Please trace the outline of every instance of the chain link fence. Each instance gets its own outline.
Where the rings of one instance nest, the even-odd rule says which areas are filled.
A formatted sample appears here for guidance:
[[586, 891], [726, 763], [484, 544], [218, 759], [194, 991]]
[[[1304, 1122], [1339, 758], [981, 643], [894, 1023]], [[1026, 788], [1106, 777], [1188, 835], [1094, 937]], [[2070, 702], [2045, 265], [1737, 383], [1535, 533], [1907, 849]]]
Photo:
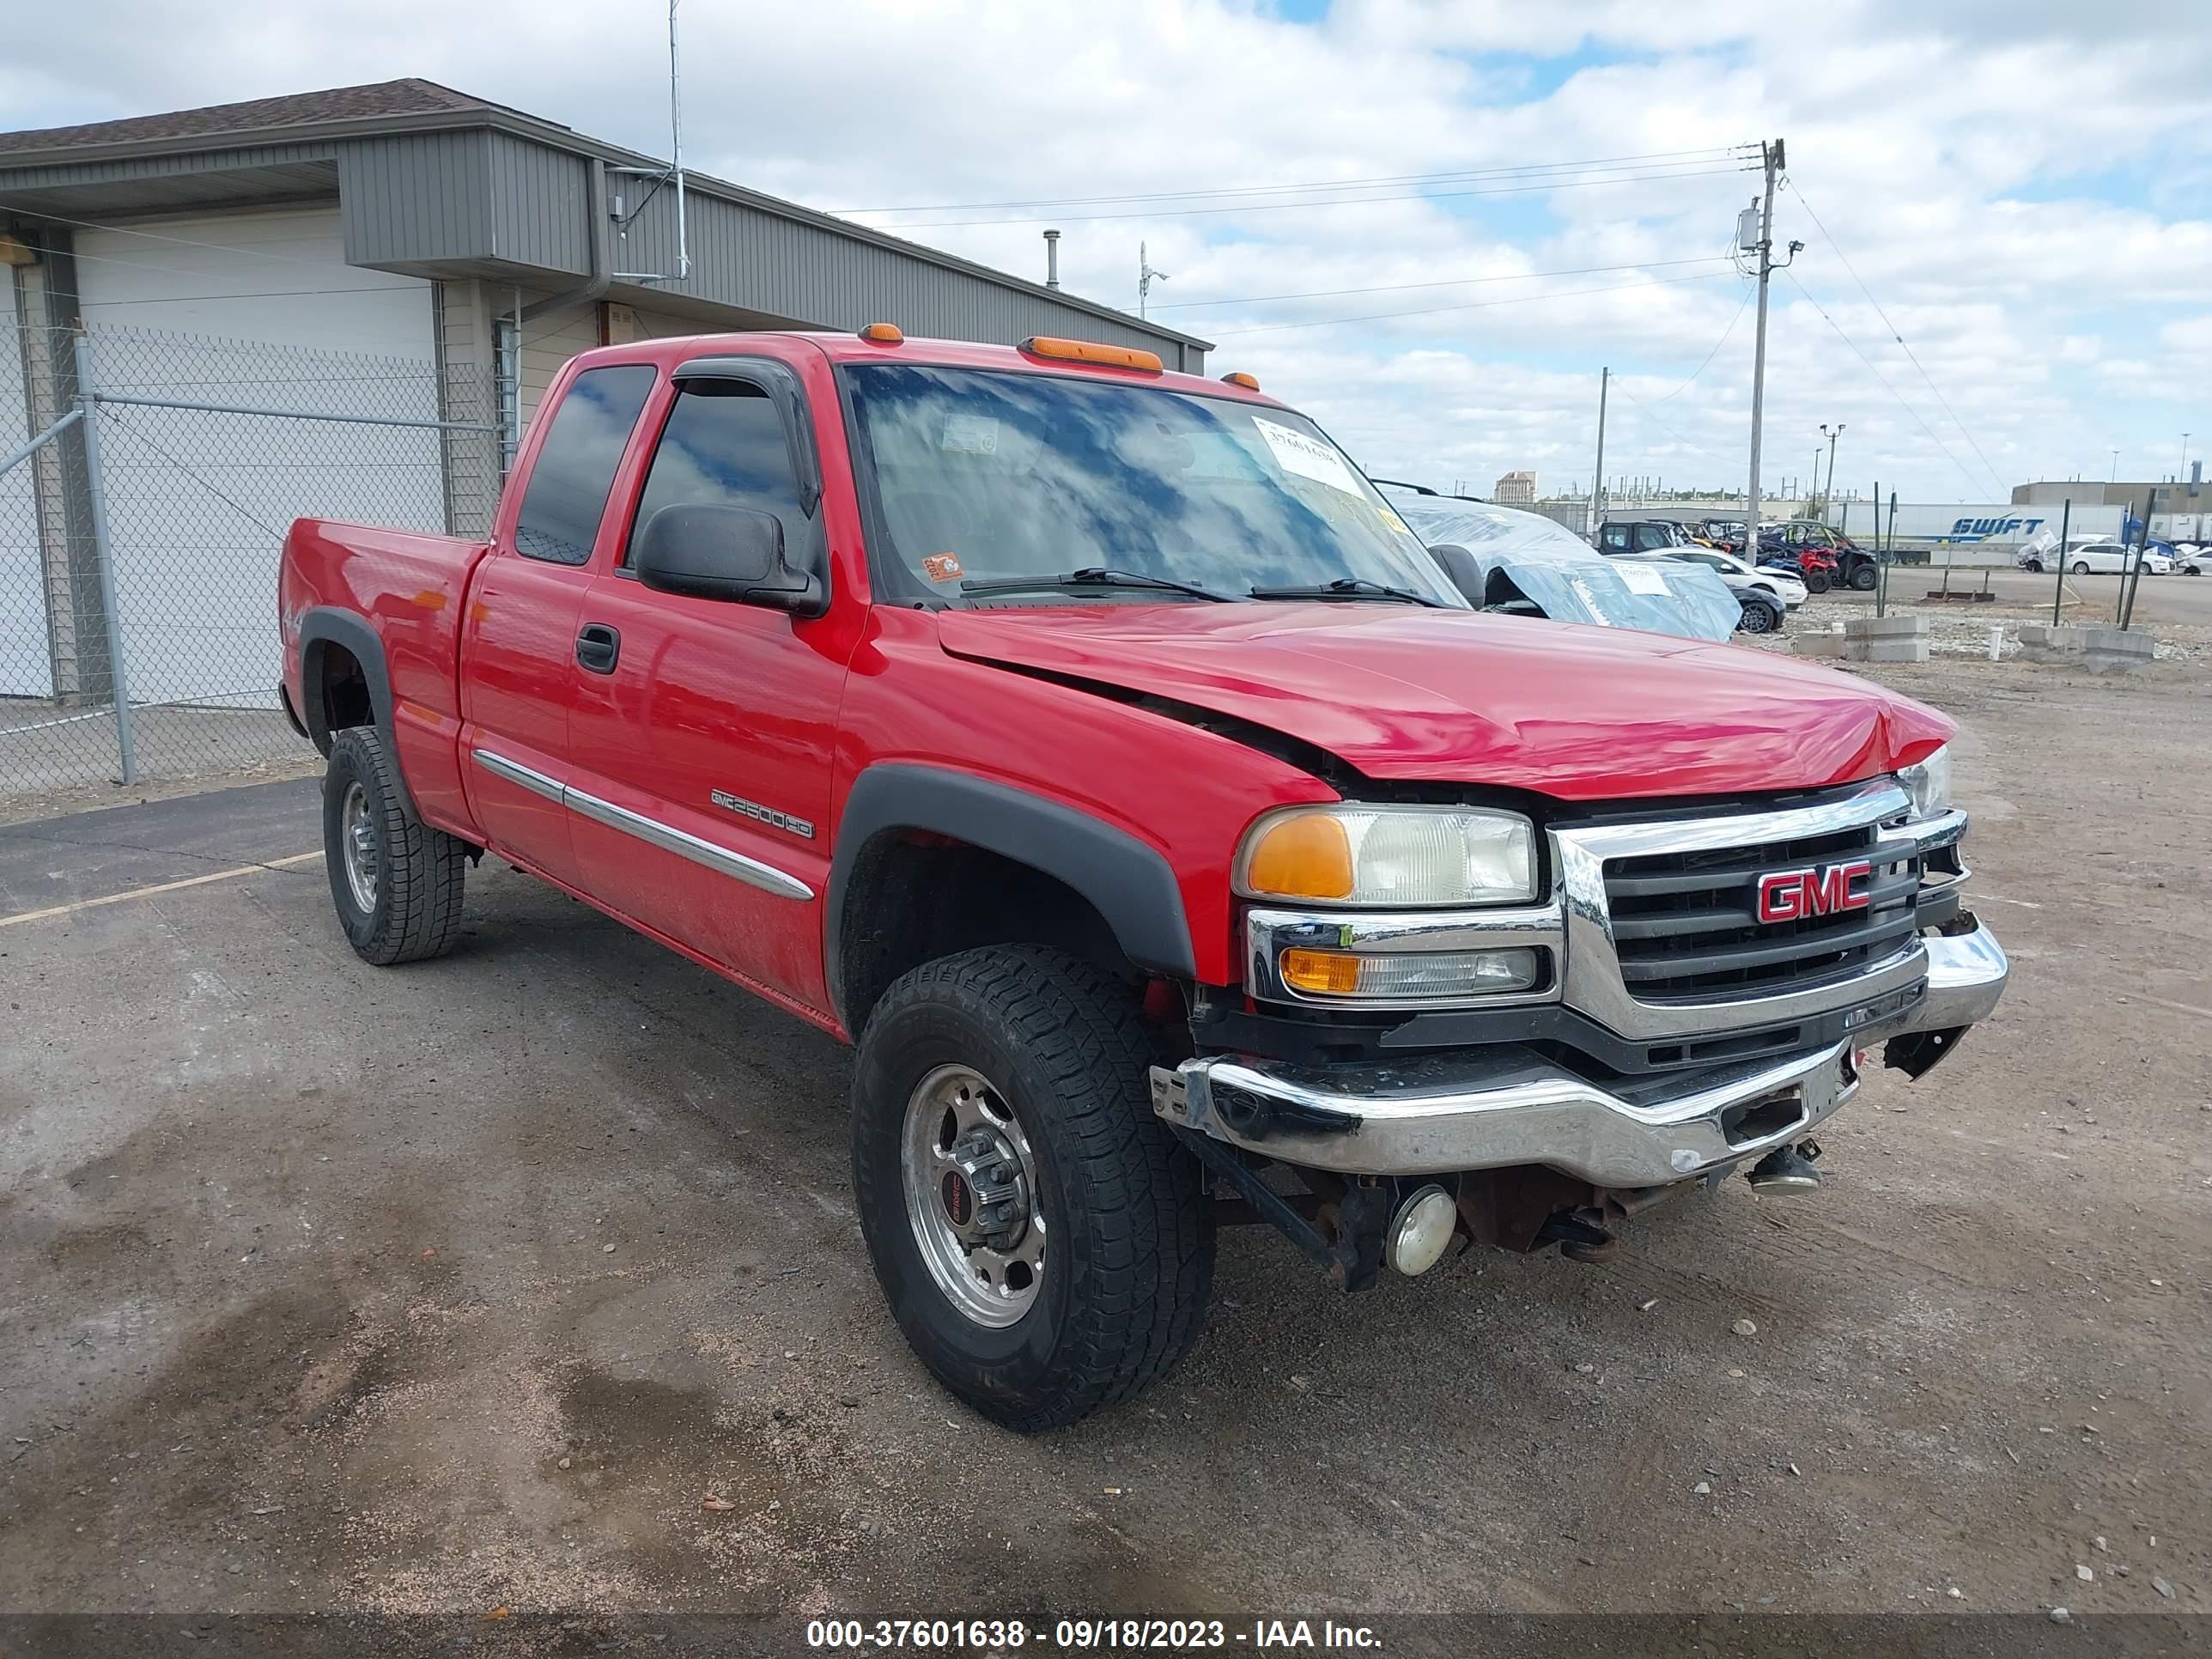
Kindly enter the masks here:
[[14, 350], [0, 349], [0, 801], [100, 781], [171, 779], [242, 769], [300, 753], [276, 696], [282, 672], [276, 586], [283, 535], [295, 518], [318, 517], [471, 536], [486, 533], [501, 476], [492, 390], [479, 376], [424, 362], [119, 327], [84, 331], [17, 328]]

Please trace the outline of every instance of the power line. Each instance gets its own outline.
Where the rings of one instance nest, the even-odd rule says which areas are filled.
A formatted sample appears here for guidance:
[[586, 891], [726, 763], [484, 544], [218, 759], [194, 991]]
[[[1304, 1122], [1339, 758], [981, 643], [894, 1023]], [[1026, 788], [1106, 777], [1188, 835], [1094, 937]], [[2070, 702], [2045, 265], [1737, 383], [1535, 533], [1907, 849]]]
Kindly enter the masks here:
[[[1689, 387], [1711, 362], [1726, 343], [1753, 296], [1753, 289], [1747, 286], [1742, 300], [1717, 341], [1690, 377], [1671, 392], [1656, 401], [1662, 403], [1668, 401]], [[1728, 256], [1708, 256], [1717, 258]]]
[[[191, 247], [197, 247], [320, 270], [331, 269], [329, 260], [306, 259], [273, 252], [259, 248], [220, 244], [72, 218], [27, 204], [8, 203], [0, 199], [0, 205], [41, 220], [85, 228]], [[173, 272], [176, 274], [206, 275], [203, 272]], [[98, 258], [101, 256], [72, 255], [77, 258]], [[162, 267], [147, 266], [143, 269], [159, 270]]]
[[1260, 202], [1209, 207], [1164, 208], [1090, 214], [1034, 213], [1003, 218], [915, 222], [873, 228], [899, 234], [916, 229], [1038, 223], [1048, 217], [1062, 223], [1132, 219], [1203, 216], [1386, 204], [1401, 201], [1434, 201], [1535, 192], [1612, 185], [1618, 185], [1718, 176], [1746, 171], [1741, 167], [1730, 166], [1651, 172], [1617, 177], [1547, 179], [1538, 183], [1442, 191], [1418, 191], [1308, 202]]
[[1971, 431], [1965, 425], [1923, 367], [1819, 216], [1794, 179], [1787, 181], [1821, 234], [1891, 334], [1979, 459], [1993, 486], [2001, 493], [2006, 489], [2001, 477], [1982, 451]]
[[1743, 152], [1746, 146], [1714, 146], [1698, 149], [1662, 152], [1561, 162], [1510, 164], [1495, 167], [1346, 179], [1324, 179], [1269, 185], [1219, 187], [1059, 198], [1029, 198], [979, 203], [890, 205], [831, 210], [842, 215], [929, 211], [980, 211], [1033, 207], [1059, 207], [1122, 204], [1130, 203], [1451, 182], [1620, 167], [1635, 167], [1663, 162], [1717, 161]]
[[1792, 273], [1790, 280], [1830, 326], [1929, 436], [1969, 481], [1970, 488], [1981, 489], [1981, 483], [1898, 391], [1896, 387]]
[[1628, 388], [1624, 377], [1613, 377], [1612, 385], [1628, 398], [1632, 404], [1678, 445], [1726, 464], [1727, 458], [1682, 436], [1665, 422]]
[[1367, 294], [1530, 280], [1542, 278], [1715, 263], [1725, 256], [1711, 255], [1696, 258], [1537, 271], [1497, 274], [1489, 276], [1266, 295], [1176, 302], [1154, 306], [1154, 309], [1165, 310], [1267, 303], [1325, 297], [1340, 297]]
[[1711, 279], [1726, 272], [1702, 272], [1688, 276], [1657, 279], [1649, 283], [1618, 283], [1584, 289], [1364, 315], [1262, 325], [1253, 328], [1218, 331], [1216, 338], [1227, 338], [1266, 332], [1324, 327], [1407, 317], [1415, 317], [1641, 289]]

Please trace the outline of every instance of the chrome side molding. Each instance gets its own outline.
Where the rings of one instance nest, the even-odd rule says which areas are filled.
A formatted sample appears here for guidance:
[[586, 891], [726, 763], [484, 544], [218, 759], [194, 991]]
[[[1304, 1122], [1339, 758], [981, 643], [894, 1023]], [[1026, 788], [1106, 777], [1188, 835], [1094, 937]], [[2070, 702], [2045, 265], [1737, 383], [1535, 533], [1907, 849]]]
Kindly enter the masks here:
[[565, 806], [570, 811], [623, 832], [727, 877], [783, 898], [807, 902], [817, 896], [811, 886], [790, 873], [572, 787], [495, 752], [479, 748], [471, 750], [476, 762], [491, 774]]

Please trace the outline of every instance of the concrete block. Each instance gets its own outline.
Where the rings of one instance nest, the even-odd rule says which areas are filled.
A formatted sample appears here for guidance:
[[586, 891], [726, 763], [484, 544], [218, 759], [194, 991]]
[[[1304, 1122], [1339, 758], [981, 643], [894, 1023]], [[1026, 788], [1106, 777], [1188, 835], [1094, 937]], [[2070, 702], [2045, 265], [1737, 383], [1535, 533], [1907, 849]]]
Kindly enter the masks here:
[[1857, 642], [1859, 648], [1855, 654], [1856, 659], [1871, 662], [1923, 662], [1929, 660], [1930, 651], [1929, 641], [1924, 638], [1916, 639], [1889, 639], [1877, 638]]
[[2155, 641], [2149, 634], [2106, 625], [2081, 629], [2083, 642], [2078, 660], [2081, 667], [2094, 674], [2136, 673], [2147, 671], [2155, 661]]
[[1822, 631], [1793, 635], [1791, 641], [1793, 653], [1802, 658], [1825, 659], [1845, 659], [1849, 654], [1852, 643], [1842, 634]]
[[1924, 637], [1929, 631], [1929, 618], [1914, 616], [1889, 617], [1857, 617], [1847, 618], [1844, 624], [1846, 637], [1859, 640]]

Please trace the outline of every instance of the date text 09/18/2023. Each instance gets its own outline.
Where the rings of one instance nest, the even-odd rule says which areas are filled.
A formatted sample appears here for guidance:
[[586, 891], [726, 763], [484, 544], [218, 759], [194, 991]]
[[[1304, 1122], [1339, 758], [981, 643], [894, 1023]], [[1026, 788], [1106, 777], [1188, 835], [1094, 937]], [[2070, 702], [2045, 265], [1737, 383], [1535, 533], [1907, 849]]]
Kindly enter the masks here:
[[1254, 1651], [1375, 1650], [1382, 1646], [1380, 1632], [1367, 1626], [1338, 1624], [1331, 1620], [1257, 1618], [1240, 1625], [1217, 1619], [1181, 1620], [1127, 1618], [1059, 1619], [1049, 1627], [1018, 1619], [817, 1620], [808, 1621], [805, 1634], [808, 1647], [823, 1650], [956, 1650], [970, 1648], [1004, 1651], [1030, 1647], [1063, 1651], [1188, 1651], [1243, 1648]]

